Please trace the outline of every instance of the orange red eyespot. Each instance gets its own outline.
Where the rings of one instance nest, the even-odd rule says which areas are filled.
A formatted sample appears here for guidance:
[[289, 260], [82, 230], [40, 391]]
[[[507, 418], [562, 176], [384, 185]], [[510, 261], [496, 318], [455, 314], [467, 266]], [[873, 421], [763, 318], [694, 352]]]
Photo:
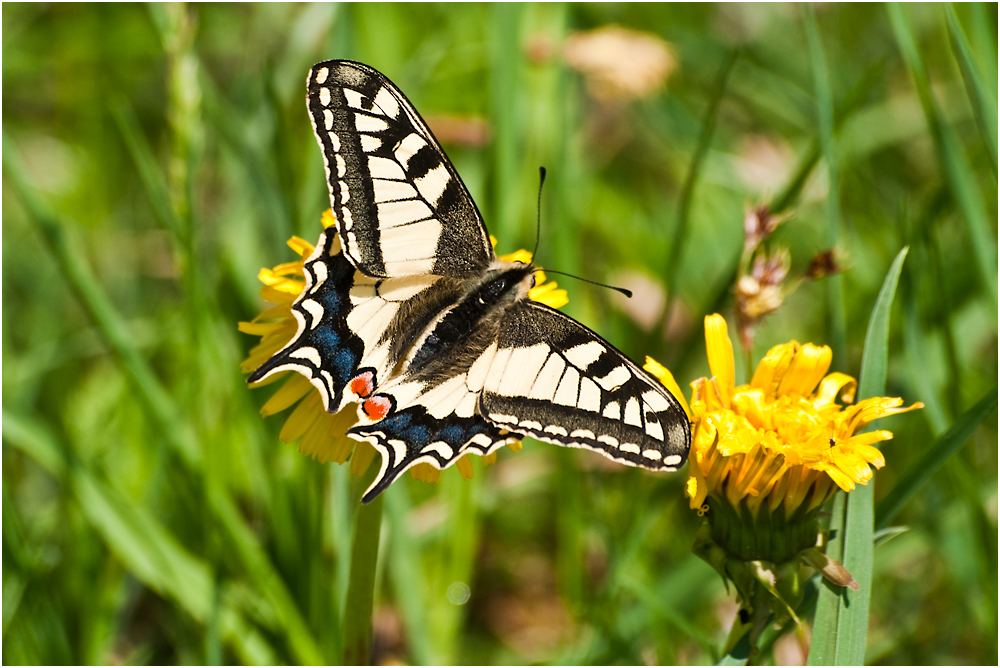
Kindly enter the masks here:
[[362, 398], [369, 397], [374, 390], [374, 374], [370, 371], [366, 371], [352, 378], [349, 383], [350, 389], [357, 395]]
[[363, 409], [367, 417], [375, 421], [381, 420], [388, 414], [392, 407], [392, 402], [390, 398], [382, 395], [377, 395], [369, 398], [363, 403]]

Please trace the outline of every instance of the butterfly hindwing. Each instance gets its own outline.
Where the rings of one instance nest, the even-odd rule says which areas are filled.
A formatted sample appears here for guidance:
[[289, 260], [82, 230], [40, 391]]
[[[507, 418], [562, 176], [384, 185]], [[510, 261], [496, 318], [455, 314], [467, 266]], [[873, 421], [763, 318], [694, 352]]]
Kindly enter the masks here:
[[526, 301], [514, 305], [507, 313], [498, 338], [496, 351], [480, 400], [481, 414], [495, 425], [556, 444], [595, 450], [615, 460], [654, 470], [674, 470], [684, 463], [691, 440], [687, 416], [675, 398], [650, 376], [598, 335], [561, 313], [536, 302]]
[[276, 372], [293, 370], [305, 376], [320, 391], [325, 409], [332, 412], [341, 406], [345, 385], [356, 376], [365, 350], [365, 342], [346, 324], [354, 308], [349, 296], [358, 273], [341, 252], [338, 235], [332, 229], [324, 232], [311, 256], [304, 262], [305, 287], [291, 307], [298, 326], [297, 332], [287, 345], [251, 374], [247, 382], [257, 382]]
[[314, 130], [323, 152], [332, 207], [348, 259], [361, 271], [372, 277], [430, 274], [467, 278], [484, 270], [494, 256], [481, 215], [462, 181], [424, 121], [401, 92], [379, 72], [367, 66], [349, 61], [327, 61], [313, 66], [308, 79], [308, 106]]

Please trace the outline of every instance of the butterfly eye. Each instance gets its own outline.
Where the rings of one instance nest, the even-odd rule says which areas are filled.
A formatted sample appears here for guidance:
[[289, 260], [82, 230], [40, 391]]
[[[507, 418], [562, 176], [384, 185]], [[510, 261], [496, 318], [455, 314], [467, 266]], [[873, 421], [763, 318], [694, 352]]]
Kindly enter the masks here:
[[506, 277], [500, 277], [490, 282], [484, 286], [480, 292], [478, 299], [481, 304], [491, 304], [497, 301], [507, 289], [508, 282]]

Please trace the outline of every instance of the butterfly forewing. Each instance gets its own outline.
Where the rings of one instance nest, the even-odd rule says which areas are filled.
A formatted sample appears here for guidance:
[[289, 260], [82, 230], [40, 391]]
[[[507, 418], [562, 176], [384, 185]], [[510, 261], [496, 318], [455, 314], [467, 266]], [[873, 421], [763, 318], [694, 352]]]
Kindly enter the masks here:
[[402, 93], [377, 70], [351, 61], [329, 61], [313, 66], [308, 79], [308, 106], [315, 133], [323, 151], [331, 201], [346, 254], [354, 265], [369, 276], [382, 277], [427, 274], [467, 278], [484, 270], [493, 257], [492, 248], [479, 212], [462, 181], [423, 120]]
[[483, 416], [498, 426], [561, 445], [595, 450], [615, 460], [655, 470], [674, 470], [684, 462], [689, 446], [689, 425], [685, 412], [671, 393], [606, 341], [567, 316], [536, 302], [519, 302], [507, 312], [497, 343], [497, 349], [479, 402]]

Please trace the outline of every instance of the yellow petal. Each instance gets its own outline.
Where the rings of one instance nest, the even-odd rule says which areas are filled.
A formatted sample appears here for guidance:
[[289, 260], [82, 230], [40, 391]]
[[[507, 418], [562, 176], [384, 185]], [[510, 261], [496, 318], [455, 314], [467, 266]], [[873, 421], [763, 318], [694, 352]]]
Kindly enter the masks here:
[[797, 343], [793, 341], [788, 343], [776, 345], [768, 351], [758, 364], [750, 384], [754, 388], [761, 389], [767, 399], [773, 399], [777, 392], [778, 387], [784, 374], [791, 363], [799, 347]]
[[693, 465], [689, 467], [690, 474], [686, 482], [686, 493], [690, 500], [689, 507], [696, 510], [700, 508], [704, 503], [707, 496], [707, 484], [704, 475], [699, 466]]
[[867, 462], [876, 468], [882, 468], [885, 463], [884, 456], [879, 449], [868, 445], [856, 444], [852, 443], [843, 447], [849, 448], [854, 454]]
[[286, 420], [279, 434], [279, 439], [286, 443], [291, 443], [297, 440], [309, 429], [319, 416], [325, 412], [321, 406], [319, 393], [315, 392], [307, 395], [305, 399], [299, 404]]
[[325, 229], [335, 225], [336, 221], [331, 209], [326, 209], [328, 210], [324, 211], [321, 217], [321, 222], [324, 228]]
[[731, 456], [738, 453], [748, 453], [753, 450], [760, 440], [759, 432], [743, 417], [727, 411], [719, 411], [709, 415], [707, 421], [714, 426], [718, 432], [718, 442], [715, 448], [724, 456]]
[[360, 477], [366, 472], [377, 453], [373, 446], [366, 442], [358, 442], [355, 447], [353, 455], [350, 462], [350, 466], [349, 470], [350, 474], [356, 477]]
[[304, 397], [313, 387], [307, 378], [301, 374], [295, 373], [279, 390], [272, 395], [260, 410], [260, 413], [264, 418], [286, 409]]
[[313, 244], [297, 236], [293, 236], [288, 240], [287, 244], [293, 251], [300, 255], [303, 259], [311, 255], [315, 248]]
[[525, 264], [530, 264], [532, 260], [532, 254], [528, 251], [524, 249], [519, 250], [509, 254], [499, 256], [499, 259], [510, 262], [521, 262]]
[[832, 449], [831, 454], [832, 463], [842, 471], [856, 483], [865, 484], [872, 478], [872, 472], [867, 462], [853, 453], [842, 447], [837, 447]]
[[843, 402], [849, 403], [853, 401], [857, 386], [856, 380], [851, 376], [838, 372], [834, 372], [827, 375], [820, 383], [818, 388], [813, 397], [813, 404], [818, 408], [829, 405], [834, 404], [839, 394]]
[[832, 360], [832, 350], [827, 346], [818, 346], [808, 343], [800, 348], [794, 356], [778, 387], [777, 393], [804, 396], [811, 394], [826, 373]]
[[876, 430], [854, 435], [849, 438], [845, 443], [853, 446], [858, 445], [863, 445], [868, 446], [883, 441], [890, 440], [894, 437], [891, 432], [884, 430]]
[[733, 348], [731, 341], [728, 336], [726, 321], [721, 315], [715, 314], [706, 317], [704, 322], [707, 354], [710, 370], [715, 378], [721, 401], [728, 407], [735, 385], [735, 366]]
[[691, 410], [686, 401], [677, 382], [670, 371], [650, 356], [646, 356], [646, 361], [643, 368], [655, 377], [679, 402], [690, 420], [692, 416]]
[[844, 411], [841, 426], [841, 434], [848, 436], [859, 431], [875, 420], [881, 418], [922, 408], [923, 404], [918, 402], [908, 407], [902, 407], [903, 400], [899, 398], [887, 397], [872, 397], [861, 401]]
[[286, 290], [280, 290], [273, 287], [265, 285], [261, 290], [260, 295], [266, 301], [277, 304], [291, 304], [296, 298], [301, 290], [301, 286], [298, 293]]
[[759, 429], [769, 429], [773, 427], [770, 413], [767, 409], [763, 391], [756, 388], [751, 389], [744, 385], [735, 393], [732, 401], [734, 411], [743, 416], [755, 427]]
[[238, 324], [238, 331], [250, 335], [263, 337], [281, 328], [284, 323], [276, 322], [250, 322], [240, 321]]
[[336, 424], [335, 416], [323, 412], [316, 419], [300, 439], [299, 450], [302, 454], [309, 456], [323, 463], [335, 460], [339, 455], [345, 459], [350, 450], [349, 448], [345, 453], [342, 441], [346, 440], [343, 435], [338, 439], [333, 436], [333, 429]]
[[470, 458], [468, 455], [464, 455], [456, 461], [456, 467], [464, 479], [471, 479], [474, 475], [474, 469]]
[[304, 276], [304, 265], [302, 261], [292, 261], [294, 262], [283, 263], [276, 266], [271, 270], [274, 274], [281, 276]]
[[830, 479], [846, 492], [854, 491], [855, 485], [853, 480], [836, 467], [828, 464], [819, 464], [812, 467], [815, 469], [822, 471], [828, 475]]
[[410, 468], [410, 473], [413, 478], [421, 482], [436, 483], [440, 480], [441, 471], [430, 464], [426, 462], [421, 462]]
[[258, 322], [272, 320], [281, 320], [288, 319], [294, 323], [294, 318], [291, 311], [290, 304], [278, 304], [267, 309], [256, 316], [252, 322]]
[[529, 298], [533, 300], [547, 305], [553, 308], [560, 308], [568, 303], [568, 295], [566, 290], [557, 288], [557, 283], [551, 282], [532, 288], [529, 292]]

